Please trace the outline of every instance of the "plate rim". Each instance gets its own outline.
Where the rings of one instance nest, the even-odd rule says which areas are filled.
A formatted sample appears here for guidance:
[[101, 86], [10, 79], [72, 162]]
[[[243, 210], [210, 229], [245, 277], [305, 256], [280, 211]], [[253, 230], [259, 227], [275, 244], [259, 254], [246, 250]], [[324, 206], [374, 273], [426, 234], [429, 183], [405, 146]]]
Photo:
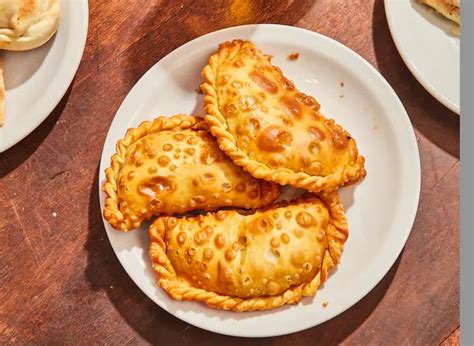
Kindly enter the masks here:
[[[82, 42], [79, 42], [78, 46], [80, 50], [80, 54], [72, 56], [72, 67], [65, 75], [62, 86], [56, 94], [56, 97], [49, 97], [50, 99], [47, 106], [46, 105], [42, 111], [34, 112], [38, 115], [35, 117], [36, 121], [30, 122], [25, 131], [23, 132], [15, 138], [7, 141], [0, 141], [0, 153], [5, 152], [17, 144], [28, 136], [46, 120], [56, 107], [59, 104], [69, 88], [76, 74], [82, 60], [87, 41], [89, 22], [89, 7], [88, 0], [75, 0], [82, 4], [83, 8], [84, 20], [81, 26], [85, 28], [84, 35]], [[78, 12], [71, 11], [72, 15]]]
[[391, 4], [394, 0], [384, 0], [385, 13], [390, 33], [397, 50], [403, 61], [411, 73], [415, 78], [423, 87], [427, 92], [444, 106], [450, 110], [460, 116], [460, 105], [457, 105], [442, 94], [423, 76], [416, 67], [415, 63], [411, 60], [409, 58], [401, 47], [400, 39], [396, 32], [395, 25], [393, 22], [393, 14]]
[[[278, 336], [296, 333], [322, 324], [346, 311], [355, 305], [376, 287], [388, 273], [400, 255], [411, 233], [418, 209], [421, 189], [421, 166], [419, 150], [413, 125], [400, 99], [392, 87], [379, 71], [359, 54], [345, 45], [334, 39], [314, 31], [298, 27], [279, 24], [247, 24], [229, 27], [211, 32], [193, 39], [174, 49], [150, 67], [137, 81], [129, 91], [118, 108], [107, 132], [101, 155], [98, 181], [99, 199], [102, 219], [107, 236], [116, 256], [123, 268], [138, 288], [157, 305], [171, 315], [191, 325], [204, 330], [220, 334], [232, 336], [257, 338]], [[405, 218], [405, 233], [400, 238], [399, 246], [393, 252], [394, 256], [385, 260], [388, 264], [380, 277], [372, 278], [366, 290], [359, 295], [351, 304], [322, 319], [319, 323], [308, 324], [298, 329], [278, 331], [264, 334], [234, 331], [227, 330], [223, 331], [215, 327], [206, 327], [196, 324], [188, 318], [170, 312], [164, 303], [155, 300], [139, 282], [135, 281], [134, 277], [125, 264], [125, 260], [115, 248], [114, 244], [109, 235], [108, 223], [103, 217], [103, 199], [102, 182], [104, 175], [103, 171], [109, 164], [110, 157], [104, 156], [104, 152], [111, 139], [109, 139], [115, 118], [124, 106], [129, 96], [146, 75], [158, 64], [179, 49], [204, 38], [219, 33], [253, 27], [267, 27], [271, 29], [290, 30], [316, 36], [320, 39], [327, 40], [352, 54], [359, 62], [367, 67], [384, 85], [398, 107], [399, 112], [404, 115], [402, 122], [406, 128], [407, 137], [415, 150], [411, 154], [413, 174], [416, 178], [413, 182], [415, 189], [412, 195], [410, 211]]]

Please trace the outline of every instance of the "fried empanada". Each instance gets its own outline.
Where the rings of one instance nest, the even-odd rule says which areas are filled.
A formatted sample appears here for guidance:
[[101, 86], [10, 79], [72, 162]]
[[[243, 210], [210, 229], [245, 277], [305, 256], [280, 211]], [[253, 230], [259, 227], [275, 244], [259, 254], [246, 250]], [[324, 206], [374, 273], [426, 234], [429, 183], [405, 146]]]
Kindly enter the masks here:
[[150, 227], [150, 255], [159, 285], [175, 300], [189, 300], [203, 302], [214, 308], [237, 311], [264, 310], [299, 302], [303, 296], [314, 296], [318, 288], [326, 279], [330, 270], [338, 264], [344, 244], [348, 236], [348, 226], [338, 194], [334, 192], [320, 197], [304, 197], [289, 203], [285, 202], [257, 211], [253, 214], [245, 215], [233, 210], [220, 211], [187, 218], [159, 217]]
[[111, 167], [106, 169], [106, 181], [103, 187], [106, 194], [104, 217], [114, 228], [126, 231], [139, 227], [141, 223], [153, 215], [183, 213], [195, 210], [213, 210], [223, 207], [255, 208], [267, 205], [276, 199], [280, 193], [279, 185], [255, 179], [236, 165], [219, 150], [215, 138], [209, 133], [207, 123], [201, 118], [184, 115], [177, 115], [170, 118], [160, 117], [152, 121], [143, 122], [138, 128], [128, 130], [124, 139], [117, 142], [116, 151], [111, 160]]
[[249, 41], [236, 40], [220, 44], [218, 53], [211, 56], [208, 65], [201, 71], [205, 82], [200, 86], [204, 94], [204, 106], [211, 133], [217, 138], [220, 148], [237, 164], [257, 178], [275, 182], [283, 185], [287, 184], [314, 192], [334, 190], [341, 186], [355, 182], [365, 176], [364, 158], [358, 154], [356, 143], [349, 133], [331, 119], [327, 119], [319, 112], [320, 106], [313, 97], [303, 94], [284, 76], [279, 68], [271, 65], [271, 57], [263, 54]]

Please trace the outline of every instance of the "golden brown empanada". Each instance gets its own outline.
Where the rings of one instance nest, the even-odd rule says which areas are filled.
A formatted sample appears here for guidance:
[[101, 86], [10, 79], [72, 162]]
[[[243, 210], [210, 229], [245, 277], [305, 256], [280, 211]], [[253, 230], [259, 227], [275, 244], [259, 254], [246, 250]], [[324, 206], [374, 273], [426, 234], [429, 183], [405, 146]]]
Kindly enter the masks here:
[[103, 187], [106, 194], [104, 217], [113, 227], [125, 231], [140, 227], [141, 223], [153, 215], [164, 214], [183, 213], [195, 210], [213, 210], [223, 207], [255, 208], [269, 204], [279, 196], [280, 190], [278, 185], [255, 179], [236, 165], [219, 150], [216, 142], [209, 132], [207, 125], [202, 118], [184, 115], [177, 115], [170, 118], [160, 117], [152, 121], [143, 122], [138, 128], [129, 129], [124, 139], [117, 142], [116, 151], [111, 160], [111, 167], [106, 170], [106, 181]]
[[288, 184], [314, 192], [334, 190], [340, 186], [355, 182], [365, 176], [364, 158], [358, 154], [356, 143], [350, 134], [332, 120], [325, 118], [319, 111], [320, 106], [313, 97], [303, 94], [284, 76], [279, 68], [271, 65], [271, 57], [263, 54], [249, 41], [235, 40], [221, 44], [217, 54], [210, 56], [208, 65], [201, 71], [205, 82], [200, 86], [205, 95], [204, 102], [206, 117], [211, 133], [217, 138], [220, 148], [237, 164], [257, 178], [276, 182], [283, 185]]
[[214, 308], [237, 311], [263, 310], [299, 302], [303, 296], [314, 296], [319, 286], [326, 280], [329, 272], [339, 261], [344, 244], [348, 236], [348, 227], [337, 192], [319, 197], [307, 197], [265, 208], [250, 215], [243, 215], [234, 210], [229, 210], [186, 218], [160, 217], [150, 226], [150, 254], [158, 280], [158, 284], [175, 300], [190, 300], [203, 302]]

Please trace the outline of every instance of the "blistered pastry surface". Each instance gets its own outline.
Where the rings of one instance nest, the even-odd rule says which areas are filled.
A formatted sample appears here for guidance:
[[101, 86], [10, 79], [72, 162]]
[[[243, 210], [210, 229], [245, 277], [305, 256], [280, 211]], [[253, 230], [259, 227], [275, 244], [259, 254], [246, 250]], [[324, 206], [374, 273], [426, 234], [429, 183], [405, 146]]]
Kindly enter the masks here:
[[204, 101], [207, 121], [214, 136], [218, 139], [220, 146], [234, 161], [256, 177], [284, 184], [289, 184], [315, 192], [333, 190], [338, 187], [358, 180], [365, 175], [364, 160], [358, 153], [356, 142], [347, 131], [330, 119], [325, 118], [319, 111], [320, 106], [314, 98], [299, 91], [292, 82], [285, 77], [279, 68], [271, 64], [271, 57], [263, 54], [249, 41], [234, 40], [220, 45], [218, 53], [210, 57], [209, 63], [203, 70], [204, 82], [201, 87], [205, 95]]
[[338, 263], [344, 243], [348, 234], [347, 224], [336, 193], [321, 199], [314, 197], [303, 199], [264, 209], [249, 215], [243, 215], [235, 211], [221, 211], [188, 218], [160, 217], [150, 227], [151, 246], [150, 253], [159, 283], [174, 299], [180, 299], [202, 301], [213, 307], [240, 311], [268, 309], [285, 304], [298, 302], [304, 295], [314, 295], [320, 284], [325, 281], [331, 268]]
[[149, 219], [152, 215], [182, 213], [194, 210], [212, 210], [224, 207], [256, 208], [270, 203], [279, 196], [279, 188], [274, 184], [255, 179], [236, 165], [218, 148], [216, 140], [209, 133], [205, 123], [202, 119], [183, 115], [170, 118], [159, 118], [152, 122], [145, 122], [146, 132], [135, 128], [128, 132], [126, 138], [134, 131], [139, 130], [142, 134], [124, 146], [118, 143], [118, 153], [112, 160], [120, 166], [108, 177], [116, 181], [115, 185], [117, 213], [113, 213], [111, 208], [105, 212], [106, 218], [114, 227], [125, 230], [138, 227], [142, 221]]

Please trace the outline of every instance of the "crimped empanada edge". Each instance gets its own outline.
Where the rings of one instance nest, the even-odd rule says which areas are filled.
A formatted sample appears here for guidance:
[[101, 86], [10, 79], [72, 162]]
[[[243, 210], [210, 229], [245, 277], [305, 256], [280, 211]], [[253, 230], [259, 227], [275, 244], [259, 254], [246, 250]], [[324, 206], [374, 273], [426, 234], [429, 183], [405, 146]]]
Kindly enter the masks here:
[[[262, 310], [277, 308], [287, 304], [295, 304], [301, 301], [303, 296], [314, 296], [319, 288], [326, 280], [332, 268], [336, 266], [339, 262], [344, 244], [348, 237], [348, 226], [343, 207], [336, 192], [317, 195], [324, 202], [330, 213], [330, 223], [327, 228], [335, 234], [326, 234], [328, 247], [324, 253], [321, 268], [311, 281], [292, 287], [277, 295], [251, 298], [242, 298], [224, 295], [191, 286], [180, 281], [166, 252], [164, 216], [157, 218], [149, 228], [150, 242], [150, 248], [149, 255], [151, 259], [153, 268], [156, 274], [158, 286], [164, 289], [171, 298], [180, 301], [195, 301], [204, 303], [213, 308], [238, 312]], [[291, 204], [311, 201], [312, 197], [304, 196], [288, 203], [284, 201], [256, 210], [267, 210]]]
[[117, 142], [115, 154], [111, 158], [111, 165], [105, 170], [106, 180], [103, 185], [102, 188], [106, 195], [103, 215], [109, 224], [116, 229], [127, 232], [140, 226], [142, 220], [136, 220], [126, 219], [119, 208], [118, 191], [118, 175], [123, 164], [128, 147], [141, 138], [149, 134], [178, 128], [179, 129], [200, 128], [207, 128], [207, 125], [202, 118], [184, 114], [178, 114], [171, 117], [160, 116], [151, 121], [144, 121], [136, 128], [131, 128], [127, 130], [125, 137]]
[[206, 113], [205, 119], [209, 126], [210, 133], [217, 139], [220, 149], [224, 151], [232, 160], [236, 164], [240, 166], [251, 174], [255, 178], [278, 183], [281, 185], [290, 185], [310, 191], [315, 193], [323, 191], [329, 192], [337, 189], [338, 187], [357, 182], [366, 175], [366, 171], [364, 167], [365, 158], [357, 153], [357, 161], [352, 165], [347, 167], [341, 172], [334, 173], [327, 176], [313, 176], [303, 172], [296, 172], [290, 169], [283, 168], [273, 169], [262, 163], [251, 159], [244, 151], [237, 147], [235, 139], [228, 130], [226, 119], [220, 111], [218, 102], [216, 81], [220, 58], [225, 59], [228, 55], [232, 56], [238, 53], [242, 45], [246, 41], [239, 40], [235, 40], [220, 45], [218, 53], [211, 55], [206, 66], [202, 69], [202, 76], [205, 80], [201, 85], [201, 89], [204, 94], [204, 109]]

